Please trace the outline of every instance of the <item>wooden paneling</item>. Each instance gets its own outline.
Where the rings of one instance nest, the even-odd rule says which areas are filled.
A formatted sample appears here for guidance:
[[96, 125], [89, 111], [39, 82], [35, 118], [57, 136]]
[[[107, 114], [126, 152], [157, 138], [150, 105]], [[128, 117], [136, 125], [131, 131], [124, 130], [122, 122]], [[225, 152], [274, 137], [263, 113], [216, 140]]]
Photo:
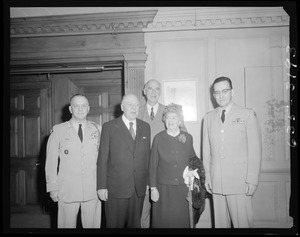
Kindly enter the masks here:
[[120, 115], [120, 104], [124, 91], [124, 84], [121, 70], [108, 73], [109, 72], [101, 73], [96, 72], [90, 73], [78, 73], [60, 74], [56, 74], [51, 77], [55, 89], [52, 92], [53, 99], [55, 102], [55, 124], [68, 120], [72, 117], [69, 111], [69, 98], [76, 93], [81, 93], [86, 95], [89, 100], [90, 106], [90, 111], [88, 115], [88, 119], [101, 125], [106, 122]]
[[45, 191], [40, 184], [40, 182], [44, 182], [44, 177], [40, 177], [40, 173], [43, 173], [44, 167], [39, 165], [44, 163], [45, 156], [45, 152], [43, 143], [46, 138], [45, 134], [48, 134], [49, 130], [49, 125], [51, 120], [50, 115], [50, 110], [51, 104], [48, 96], [48, 92], [50, 89], [50, 82], [42, 82], [38, 83], [34, 82], [14, 83], [10, 83], [11, 105], [10, 130], [11, 139], [10, 148], [11, 153], [10, 157], [11, 183], [10, 201], [12, 205], [19, 205], [23, 206], [30, 205], [37, 205], [43, 201], [41, 197], [45, 195]]
[[[263, 160], [259, 188], [253, 199], [255, 228], [287, 228], [291, 226], [292, 220], [289, 216], [290, 174], [290, 148], [287, 143], [289, 135], [286, 131], [289, 122], [288, 111], [285, 106], [289, 104], [289, 92], [285, 89], [286, 73], [284, 67], [285, 57], [285, 51], [288, 35], [287, 28], [280, 28], [248, 29], [235, 29], [188, 32], [170, 32], [158, 33], [154, 32], [146, 36], [148, 59], [146, 65], [146, 80], [155, 78], [162, 82], [166, 80], [180, 81], [184, 78], [196, 78], [198, 82], [197, 94], [200, 95], [198, 108], [200, 112], [200, 121], [205, 113], [214, 109], [214, 101], [210, 93], [210, 87], [215, 78], [226, 75], [232, 79], [234, 91], [233, 99], [236, 103], [249, 107], [254, 107], [258, 115], [263, 133]], [[193, 135], [195, 151], [201, 153], [201, 140], [202, 128], [201, 123], [186, 122], [187, 129]], [[207, 199], [206, 208], [196, 228], [211, 228], [213, 223], [212, 204]]]
[[237, 31], [233, 34], [227, 32], [222, 35], [217, 37], [216, 46], [216, 67], [218, 76], [224, 75], [232, 78], [234, 91], [233, 100], [237, 103], [255, 109], [262, 131], [263, 153], [262, 162], [261, 175], [258, 189], [253, 198], [255, 228], [285, 228], [291, 226], [291, 219], [288, 218], [289, 212], [287, 202], [290, 195], [290, 188], [286, 187], [288, 182], [290, 182], [290, 156], [288, 144], [285, 142], [289, 140], [289, 134], [285, 132], [288, 122], [288, 114], [285, 107], [289, 104], [289, 91], [285, 90], [284, 82], [285, 78], [283, 67], [284, 60], [282, 52], [285, 47], [281, 39], [285, 31], [271, 29], [267, 32], [266, 28], [264, 31], [258, 30], [245, 30]]
[[286, 172], [282, 171], [278, 172], [272, 171], [274, 172], [264, 172], [261, 174], [260, 183], [258, 188], [253, 198], [253, 205], [255, 225], [256, 228], [289, 228], [293, 226], [293, 221], [291, 217], [289, 217], [289, 210], [290, 186], [290, 175]]

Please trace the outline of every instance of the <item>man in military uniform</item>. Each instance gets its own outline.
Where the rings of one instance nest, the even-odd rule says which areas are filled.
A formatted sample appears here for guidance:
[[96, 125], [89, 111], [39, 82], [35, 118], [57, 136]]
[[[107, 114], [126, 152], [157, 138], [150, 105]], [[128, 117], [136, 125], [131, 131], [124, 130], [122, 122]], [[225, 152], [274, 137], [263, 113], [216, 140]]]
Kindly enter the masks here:
[[207, 113], [204, 119], [203, 134], [203, 158], [206, 177], [205, 185], [208, 192], [212, 193], [214, 209], [215, 228], [230, 228], [232, 223], [234, 228], [249, 228], [253, 227], [253, 220], [252, 197], [258, 186], [262, 155], [261, 132], [257, 117], [253, 109], [245, 108], [238, 105], [232, 102], [233, 90], [232, 83], [230, 79], [226, 77], [218, 77], [213, 84], [213, 95], [219, 107], [212, 111]]
[[77, 217], [80, 207], [81, 213], [82, 228], [100, 228], [101, 222], [101, 203], [97, 195], [96, 185], [97, 179], [97, 164], [98, 150], [100, 142], [100, 137], [101, 127], [96, 123], [86, 120], [90, 108], [88, 100], [85, 95], [77, 94], [71, 97], [69, 109], [72, 117], [69, 121], [56, 125], [53, 128], [47, 144], [47, 152], [45, 169], [47, 192], [50, 192], [50, 196], [53, 201], [58, 203], [58, 228], [76, 228]]

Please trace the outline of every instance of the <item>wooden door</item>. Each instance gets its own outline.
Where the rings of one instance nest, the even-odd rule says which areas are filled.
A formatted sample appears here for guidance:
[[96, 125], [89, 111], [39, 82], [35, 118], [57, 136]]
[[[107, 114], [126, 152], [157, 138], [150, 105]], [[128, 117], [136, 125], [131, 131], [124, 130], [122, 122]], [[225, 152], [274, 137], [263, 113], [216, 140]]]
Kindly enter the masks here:
[[72, 95], [76, 93], [81, 93], [86, 95], [89, 101], [90, 107], [90, 111], [87, 118], [88, 120], [93, 121], [100, 125], [112, 119], [121, 115], [120, 103], [124, 92], [123, 74], [121, 69], [116, 71], [104, 72], [80, 73], [57, 74], [50, 76], [54, 86], [53, 94], [55, 111], [55, 119], [54, 124], [64, 122], [72, 118], [68, 108], [69, 106], [69, 100]]
[[36, 207], [40, 206], [45, 197], [45, 181], [44, 175], [45, 147], [46, 141], [49, 133], [50, 115], [50, 108], [51, 106], [49, 97], [50, 89], [50, 82], [32, 82], [24, 83], [10, 83], [10, 171], [10, 204], [14, 211], [18, 212], [22, 209], [34, 210], [36, 212]]
[[69, 105], [69, 98], [76, 93], [83, 93], [88, 97], [90, 105], [90, 111], [88, 115], [88, 120], [101, 124], [121, 115], [120, 104], [124, 92], [123, 73], [121, 69], [117, 71], [97, 73], [79, 73], [57, 74], [48, 75], [47, 82], [45, 78], [40, 81], [33, 81], [35, 77], [25, 78], [33, 82], [22, 82], [19, 77], [14, 82], [10, 84], [10, 165], [10, 201], [11, 213], [30, 213], [32, 217], [38, 214], [44, 214], [49, 215], [51, 219], [51, 223], [44, 224], [47, 226], [56, 227], [57, 207], [56, 203], [52, 202], [46, 190], [45, 171], [46, 147], [49, 134], [52, 126], [69, 120], [71, 116], [68, 109]]

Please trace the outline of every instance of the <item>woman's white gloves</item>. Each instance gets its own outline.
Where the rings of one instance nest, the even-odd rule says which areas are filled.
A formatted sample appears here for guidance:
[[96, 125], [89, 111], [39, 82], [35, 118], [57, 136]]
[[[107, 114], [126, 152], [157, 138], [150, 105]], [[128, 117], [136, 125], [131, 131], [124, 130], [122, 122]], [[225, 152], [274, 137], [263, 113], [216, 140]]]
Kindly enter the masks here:
[[191, 171], [187, 165], [183, 173], [184, 184], [185, 183], [189, 189], [189, 190], [193, 190], [193, 186], [194, 180], [195, 178], [199, 179], [200, 178], [197, 172], [198, 169], [192, 170]]

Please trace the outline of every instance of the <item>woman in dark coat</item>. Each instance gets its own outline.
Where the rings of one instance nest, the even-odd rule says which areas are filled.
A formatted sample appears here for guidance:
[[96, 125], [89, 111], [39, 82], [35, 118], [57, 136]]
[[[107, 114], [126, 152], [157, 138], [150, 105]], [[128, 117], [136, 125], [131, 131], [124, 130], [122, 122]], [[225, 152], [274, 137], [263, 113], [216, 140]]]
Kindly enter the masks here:
[[193, 146], [193, 139], [190, 134], [180, 129], [180, 126], [183, 122], [183, 117], [182, 106], [175, 104], [170, 104], [165, 107], [163, 114], [163, 120], [167, 129], [159, 133], [154, 138], [151, 153], [149, 169], [149, 182], [151, 189], [152, 211], [152, 228], [190, 228], [189, 208], [187, 198], [189, 190], [184, 181], [183, 174], [184, 170], [189, 164], [191, 158], [196, 156]]

